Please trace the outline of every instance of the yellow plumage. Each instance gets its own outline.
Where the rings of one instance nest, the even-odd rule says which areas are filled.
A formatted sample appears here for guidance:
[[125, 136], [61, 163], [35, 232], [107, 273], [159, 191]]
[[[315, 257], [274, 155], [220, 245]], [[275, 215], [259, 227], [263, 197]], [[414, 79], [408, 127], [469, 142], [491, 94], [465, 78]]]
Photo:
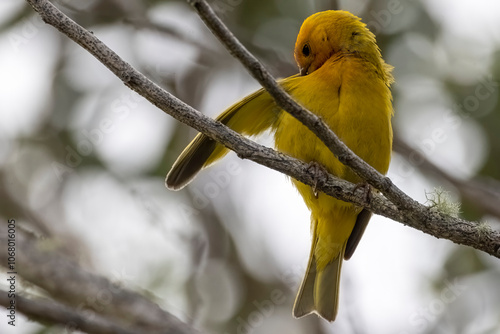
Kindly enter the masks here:
[[[300, 30], [295, 47], [295, 58], [302, 74], [283, 79], [279, 82], [293, 98], [312, 112], [321, 117], [340, 139], [360, 157], [380, 172], [385, 174], [389, 166], [392, 142], [391, 118], [392, 114], [391, 95], [389, 87], [393, 80], [390, 72], [392, 68], [383, 61], [373, 35], [357, 17], [345, 11], [325, 11], [313, 15], [306, 19]], [[360, 207], [336, 199], [321, 193], [316, 195], [311, 187], [294, 180], [292, 180], [311, 212], [312, 245], [307, 272], [299, 291], [294, 307], [294, 316], [299, 317], [314, 312], [331, 322], [336, 318], [338, 304], [338, 289], [342, 259], [350, 257], [361, 237], [371, 214]], [[331, 174], [354, 183], [362, 182], [348, 167], [340, 163], [320, 140], [300, 122], [276, 106], [268, 93], [261, 89], [231, 107], [219, 116], [218, 120], [244, 135], [256, 135], [270, 128], [275, 132], [275, 145], [278, 150], [309, 163], [314, 162], [321, 165]], [[219, 159], [227, 153], [227, 149], [200, 133], [182, 153], [168, 174], [166, 182], [169, 188], [178, 189], [187, 184], [198, 171]]]

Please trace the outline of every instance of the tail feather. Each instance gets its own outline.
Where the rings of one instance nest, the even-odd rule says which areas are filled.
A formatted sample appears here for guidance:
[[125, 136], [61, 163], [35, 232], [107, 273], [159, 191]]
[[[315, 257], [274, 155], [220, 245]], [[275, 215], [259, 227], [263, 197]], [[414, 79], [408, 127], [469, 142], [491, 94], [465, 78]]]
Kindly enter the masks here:
[[302, 282], [294, 304], [293, 311], [293, 315], [295, 318], [299, 318], [314, 312], [316, 309], [314, 299], [314, 288], [317, 274], [316, 269], [316, 262], [314, 256], [310, 256], [309, 262], [305, 277]]
[[339, 254], [339, 256], [331, 262], [321, 271], [316, 275], [316, 279], [314, 293], [316, 312], [325, 319], [331, 322], [334, 321], [337, 315], [339, 299], [339, 287], [341, 268], [343, 260], [343, 254]]
[[318, 270], [314, 252], [317, 242], [313, 242], [311, 249], [311, 253], [305, 277], [302, 283], [295, 301], [293, 311], [294, 317], [298, 318], [312, 313], [316, 313], [325, 319], [331, 322], [335, 320], [337, 314], [339, 298], [339, 286], [341, 269], [345, 247], [345, 243], [339, 255], [323, 268]]

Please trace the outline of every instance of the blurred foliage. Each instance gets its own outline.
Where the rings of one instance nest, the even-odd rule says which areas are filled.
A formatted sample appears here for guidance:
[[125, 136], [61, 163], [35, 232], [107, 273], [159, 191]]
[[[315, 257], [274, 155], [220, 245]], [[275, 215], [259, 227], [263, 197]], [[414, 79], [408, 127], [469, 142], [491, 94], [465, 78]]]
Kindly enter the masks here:
[[[148, 233], [168, 244], [169, 251], [148, 261], [146, 257], [156, 251], [140, 252], [136, 260], [141, 260], [141, 267], [129, 275], [128, 285], [152, 291], [162, 307], [212, 333], [250, 333], [278, 332], [289, 333], [376, 333], [359, 320], [367, 317], [355, 309], [347, 309], [333, 328], [312, 316], [299, 321], [291, 318], [291, 305], [302, 270], [287, 276], [276, 270], [278, 258], [270, 254], [257, 259], [261, 272], [268, 272], [267, 277], [255, 272], [243, 254], [268, 250], [261, 240], [252, 240], [247, 226], [252, 224], [242, 212], [240, 202], [245, 196], [222, 195], [206, 203], [195, 190], [172, 194], [163, 189], [163, 178], [178, 154], [194, 134], [192, 130], [165, 117], [145, 125], [158, 124], [158, 128], [146, 128], [134, 135], [134, 127], [142, 124], [133, 122], [108, 149], [104, 149], [109, 138], [91, 131], [103, 128], [102, 119], [111, 113], [115, 128], [121, 112], [134, 113], [139, 109], [145, 118], [158, 110], [142, 111], [146, 103], [137, 100], [88, 55], [71, 41], [48, 26], [36, 25], [43, 33], [55, 58], [49, 62], [52, 73], [41, 79], [46, 90], [33, 117], [17, 132], [2, 132], [0, 212], [3, 217], [14, 217], [44, 237], [64, 239], [84, 265], [94, 267], [108, 275], [127, 264], [101, 263], [99, 252], [110, 253], [110, 261], [117, 260], [127, 247], [149, 248]], [[395, 68], [396, 84], [394, 88], [395, 130], [406, 142], [425, 151], [424, 141], [433, 136], [429, 124], [449, 121], [461, 125], [450, 130], [445, 146], [437, 146], [427, 157], [451, 174], [457, 173], [465, 181], [480, 178], [498, 195], [500, 191], [500, 108], [498, 94], [500, 75], [499, 39], [490, 38], [488, 52], [467, 52], [463, 49], [483, 47], [445, 29], [436, 8], [417, 1], [358, 1], [213, 0], [212, 4], [237, 37], [279, 78], [296, 73], [292, 51], [296, 35], [303, 19], [314, 12], [329, 9], [346, 9], [363, 18], [374, 31], [384, 56]], [[247, 75], [210, 34], [184, 1], [94, 0], [55, 0], [55, 4], [81, 25], [93, 31], [128, 61], [170, 92], [201, 111], [216, 109], [210, 100], [225, 93], [220, 84], [235, 86], [238, 95], [248, 87], [240, 79]], [[449, 244], [441, 265], [430, 277], [420, 278], [423, 291], [433, 290], [433, 295], [421, 309], [430, 308], [430, 317], [415, 311], [407, 323], [395, 323], [391, 333], [498, 333], [500, 329], [499, 261], [467, 248]], [[0, 21], [0, 33], [12, 43], [36, 16], [27, 5], [19, 5]], [[487, 221], [496, 229], [500, 217], [485, 216], [470, 199], [462, 205], [463, 217]], [[119, 239], [130, 240], [129, 224], [119, 225], [127, 217], [150, 232], [141, 235], [131, 244], [122, 244]], [[453, 303], [442, 298], [457, 277], [466, 288], [453, 293]], [[98, 233], [83, 237], [87, 230], [103, 229], [101, 243], [109, 243], [96, 251], [94, 241]], [[453, 106], [464, 104], [466, 98], [480, 106], [462, 112]], [[269, 303], [276, 291], [283, 293], [285, 302]], [[32, 332], [52, 332], [53, 327], [34, 326]], [[133, 145], [145, 138], [164, 138], [141, 145]], [[429, 178], [425, 181], [435, 186], [442, 186], [440, 179]], [[179, 209], [190, 219], [185, 220], [172, 213]], [[145, 157], [142, 152], [152, 146], [158, 149]], [[116, 231], [97, 224], [107, 220]], [[117, 151], [127, 153], [127, 158], [116, 159]], [[489, 95], [484, 100], [477, 96], [478, 90]], [[93, 142], [86, 148], [82, 146], [85, 138]], [[209, 271], [224, 262], [223, 270]], [[130, 214], [130, 206], [138, 209], [139, 214]], [[485, 80], [494, 84], [479, 89]], [[453, 159], [453, 149], [463, 158]], [[403, 178], [403, 185], [411, 183], [411, 178]], [[426, 192], [421, 184], [421, 197]]]

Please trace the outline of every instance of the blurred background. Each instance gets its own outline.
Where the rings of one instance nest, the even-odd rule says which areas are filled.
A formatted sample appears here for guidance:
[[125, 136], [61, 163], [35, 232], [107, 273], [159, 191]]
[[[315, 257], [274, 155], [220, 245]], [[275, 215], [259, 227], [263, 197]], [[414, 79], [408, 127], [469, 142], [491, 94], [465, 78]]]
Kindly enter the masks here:
[[[500, 333], [500, 262], [495, 257], [430, 236], [379, 216], [373, 218], [353, 258], [343, 265], [338, 319], [331, 325], [313, 315], [296, 321], [291, 314], [294, 298], [305, 269], [310, 246], [309, 213], [290, 181], [285, 176], [231, 154], [178, 193], [164, 188], [164, 178], [175, 159], [196, 132], [157, 109], [128, 88], [87, 52], [47, 24], [22, 0], [2, 0], [0, 7], [0, 72], [3, 78], [0, 91], [0, 219], [16, 218], [17, 224], [69, 249], [69, 254], [85, 268], [122, 283], [126, 288], [145, 292], [164, 309], [208, 333]], [[278, 78], [297, 73], [293, 58], [294, 42], [302, 21], [312, 13], [329, 9], [345, 9], [361, 17], [377, 37], [385, 61], [394, 66], [395, 150], [389, 175], [396, 185], [423, 204], [437, 186], [449, 191], [449, 200], [462, 203], [460, 216], [500, 229], [500, 86], [500, 2], [492, 0], [464, 1], [399, 0], [375, 1], [218, 0], [210, 2], [229, 28]], [[181, 100], [212, 117], [259, 86], [225, 50], [184, 1], [94, 0], [55, 0], [55, 4], [77, 22], [88, 29], [131, 64]], [[63, 333], [63, 329], [30, 321], [20, 315], [16, 333]], [[257, 140], [271, 147], [271, 135]], [[0, 332], [11, 330], [2, 319]], [[24, 285], [22, 289], [37, 290], [36, 286]]]

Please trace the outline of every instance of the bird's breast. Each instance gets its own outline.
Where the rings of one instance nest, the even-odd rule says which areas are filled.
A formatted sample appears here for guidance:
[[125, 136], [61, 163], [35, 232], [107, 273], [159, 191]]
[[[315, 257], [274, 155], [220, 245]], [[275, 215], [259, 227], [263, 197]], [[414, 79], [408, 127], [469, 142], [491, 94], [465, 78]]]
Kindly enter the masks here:
[[[390, 120], [392, 113], [391, 95], [387, 86], [376, 73], [376, 69], [359, 59], [346, 58], [325, 63], [320, 69], [306, 76], [297, 77], [285, 87], [296, 101], [321, 118], [344, 143], [359, 156], [383, 174], [387, 171], [390, 158], [392, 142], [392, 133]], [[307, 128], [286, 112], [282, 112], [278, 121], [275, 136], [276, 148], [281, 151], [306, 162], [314, 161], [320, 163], [331, 173], [352, 182], [359, 182], [358, 178], [336, 159], [327, 147]]]

